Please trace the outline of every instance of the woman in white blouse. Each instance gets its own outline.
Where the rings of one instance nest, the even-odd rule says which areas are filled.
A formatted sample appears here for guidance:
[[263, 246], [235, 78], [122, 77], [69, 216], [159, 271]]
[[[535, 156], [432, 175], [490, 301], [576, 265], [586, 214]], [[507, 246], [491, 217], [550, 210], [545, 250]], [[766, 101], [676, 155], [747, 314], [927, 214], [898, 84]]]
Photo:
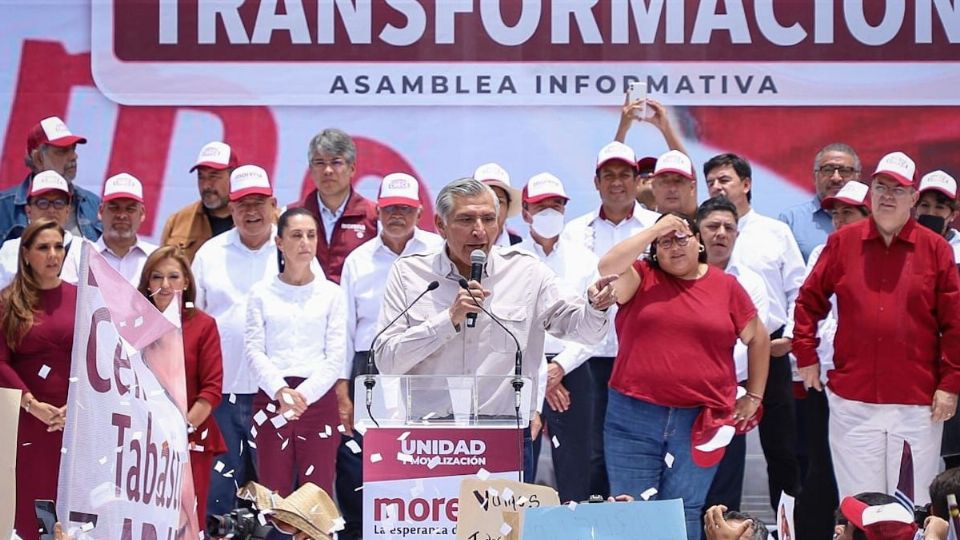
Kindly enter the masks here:
[[339, 286], [311, 272], [310, 265], [316, 254], [318, 226], [315, 218], [304, 208], [286, 210], [279, 218], [276, 245], [284, 263], [279, 275], [262, 281], [254, 287], [248, 300], [245, 336], [245, 354], [254, 370], [261, 390], [254, 400], [254, 432], [259, 480], [262, 484], [286, 496], [303, 483], [312, 482], [332, 494], [337, 447], [340, 438], [336, 430], [340, 422], [334, 384], [343, 372], [346, 346], [346, 301]]

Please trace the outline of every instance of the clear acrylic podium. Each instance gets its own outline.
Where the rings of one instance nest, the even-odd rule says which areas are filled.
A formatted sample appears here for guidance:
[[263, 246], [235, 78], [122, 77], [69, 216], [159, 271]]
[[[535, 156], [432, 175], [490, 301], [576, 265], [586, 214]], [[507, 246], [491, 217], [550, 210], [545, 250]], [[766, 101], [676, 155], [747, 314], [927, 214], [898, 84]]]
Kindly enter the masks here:
[[[355, 423], [359, 422], [368, 427], [377, 424], [381, 427], [426, 426], [517, 427], [515, 392], [513, 386], [514, 376], [467, 375], [371, 375], [374, 382], [369, 414], [366, 408], [367, 389], [365, 385], [368, 375], [359, 375], [355, 381]], [[522, 377], [523, 384], [520, 397], [520, 427], [528, 426], [534, 387], [530, 378]]]
[[[375, 375], [368, 415], [366, 375], [356, 377], [355, 396], [355, 426], [363, 434], [363, 537], [369, 540], [455, 538], [460, 485], [467, 477], [517, 479], [521, 469], [524, 443], [523, 430], [518, 427], [513, 376], [433, 375]], [[520, 398], [520, 428], [528, 426], [534, 386], [530, 379], [524, 377]]]

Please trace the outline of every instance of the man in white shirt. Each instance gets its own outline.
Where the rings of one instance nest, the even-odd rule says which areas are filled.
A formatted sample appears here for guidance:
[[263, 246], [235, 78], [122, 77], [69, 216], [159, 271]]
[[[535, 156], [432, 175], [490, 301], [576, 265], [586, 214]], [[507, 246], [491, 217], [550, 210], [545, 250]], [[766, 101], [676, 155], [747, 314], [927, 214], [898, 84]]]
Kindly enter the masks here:
[[[434, 251], [443, 245], [442, 237], [416, 227], [422, 213], [418, 180], [405, 173], [394, 173], [383, 177], [377, 202], [380, 234], [375, 238], [359, 246], [345, 258], [340, 282], [347, 300], [347, 344], [345, 370], [341, 378], [350, 381], [347, 402], [353, 403], [353, 382], [358, 375], [366, 373], [370, 347], [378, 328], [377, 324], [387, 277], [394, 262], [399, 256]], [[342, 444], [337, 457], [337, 495], [341, 510], [348, 521], [346, 528], [350, 531], [360, 528], [349, 523], [351, 516], [362, 516], [362, 496], [358, 489], [362, 484], [362, 456]], [[351, 438], [362, 446], [362, 435], [353, 432]], [[352, 432], [352, 415], [345, 425], [347, 434]]]
[[[603, 147], [599, 153], [595, 169], [594, 183], [601, 199], [600, 207], [567, 223], [561, 236], [567, 245], [582, 245], [599, 259], [616, 244], [655, 223], [660, 214], [646, 209], [636, 201], [635, 196], [638, 182], [638, 175], [636, 155], [630, 147], [620, 142], [612, 142]], [[617, 339], [613, 321], [618, 306], [613, 306], [607, 311], [610, 323], [607, 335], [601, 344], [594, 348], [594, 356], [587, 362], [594, 380], [594, 421], [592, 429], [593, 449], [590, 466], [591, 484], [591, 493], [610, 496], [603, 450], [603, 428], [606, 411], [609, 379], [617, 352]]]
[[521, 196], [520, 191], [512, 187], [509, 176], [505, 169], [496, 163], [488, 163], [480, 166], [475, 170], [473, 178], [486, 184], [492, 188], [498, 199], [499, 204], [498, 217], [498, 224], [499, 230], [495, 244], [502, 247], [507, 247], [518, 243], [522, 240], [521, 236], [509, 230], [506, 226], [506, 220], [521, 214]]
[[[543, 355], [544, 336], [547, 331], [556, 337], [596, 344], [605, 335], [608, 323], [604, 312], [614, 301], [611, 275], [600, 279], [584, 294], [574, 295], [559, 285], [556, 276], [532, 254], [516, 247], [502, 248], [495, 246], [498, 202], [491, 188], [476, 180], [468, 178], [453, 181], [442, 189], [437, 198], [435, 223], [445, 243], [443, 248], [429, 253], [404, 256], [396, 261], [387, 280], [379, 325], [384, 327], [410, 305], [407, 315], [385, 330], [375, 345], [377, 366], [383, 374], [446, 375], [478, 374], [507, 377], [501, 381], [479, 384], [477, 399], [479, 414], [510, 417], [515, 414], [514, 391], [508, 378], [514, 374], [518, 340], [522, 359], [522, 374], [536, 382]], [[422, 404], [444, 417], [453, 411], [448, 393], [421, 398]], [[466, 281], [471, 275], [471, 253], [478, 250], [486, 254], [481, 285], [477, 280]], [[510, 330], [508, 334], [477, 306], [481, 304]], [[414, 299], [436, 280], [439, 285], [413, 306]], [[525, 471], [533, 466], [528, 448]], [[536, 404], [531, 402], [530, 414], [536, 413]], [[469, 324], [470, 314], [475, 314], [475, 324]]]
[[[196, 289], [196, 306], [216, 319], [220, 337], [223, 362], [223, 400], [213, 413], [227, 446], [227, 452], [217, 458], [223, 466], [212, 471], [207, 514], [222, 514], [234, 509], [236, 502], [236, 487], [254, 478], [255, 449], [247, 444], [252, 438], [250, 431], [253, 425], [252, 404], [259, 385], [244, 353], [244, 335], [248, 295], [253, 285], [279, 273], [275, 223], [277, 204], [265, 170], [257, 166], [245, 165], [235, 169], [231, 175], [230, 198], [229, 205], [235, 225], [234, 229], [210, 239], [198, 250], [192, 265]], [[316, 276], [323, 276], [317, 264], [313, 271]]]
[[724, 195], [737, 207], [739, 236], [733, 254], [733, 260], [760, 275], [767, 289], [769, 305], [769, 329], [771, 333], [771, 363], [763, 401], [764, 413], [760, 425], [760, 438], [767, 464], [771, 507], [776, 509], [781, 491], [794, 495], [798, 493], [800, 472], [797, 456], [797, 435], [795, 406], [791, 384], [790, 341], [792, 334], [787, 325], [792, 318], [793, 308], [805, 271], [804, 261], [790, 229], [784, 222], [760, 214], [751, 208], [752, 169], [746, 160], [734, 154], [721, 154], [707, 161], [703, 168], [710, 197]]
[[[72, 198], [69, 185], [59, 173], [50, 170], [38, 173], [32, 177], [30, 187], [27, 196], [26, 215], [29, 223], [39, 219], [53, 219], [63, 228], [70, 214]], [[20, 251], [20, 237], [5, 241], [0, 249], [0, 290], [11, 282], [18, 271]], [[65, 255], [60, 275], [63, 280], [73, 284], [77, 284], [78, 278], [81, 246], [83, 239], [78, 239], [65, 229], [64, 240]]]
[[145, 218], [142, 183], [129, 173], [121, 173], [108, 178], [105, 184], [99, 212], [103, 227], [103, 234], [95, 243], [96, 248], [113, 268], [117, 270], [126, 280], [135, 286], [139, 283], [141, 271], [147, 258], [156, 248], [154, 244], [141, 240], [137, 233]]
[[[697, 230], [706, 251], [708, 264], [736, 277], [753, 302], [757, 310], [757, 316], [765, 325], [769, 324], [768, 318], [769, 306], [765, 284], [760, 276], [732, 258], [738, 235], [738, 213], [735, 205], [722, 195], [707, 200], [699, 206], [697, 213]], [[704, 508], [721, 504], [732, 510], [740, 510], [745, 465], [746, 435], [736, 435], [727, 447], [708, 492]], [[746, 346], [738, 341], [733, 349], [737, 382], [743, 387], [748, 377]]]
[[[543, 423], [549, 431], [558, 490], [561, 501], [584, 501], [591, 495], [589, 475], [583, 474], [583, 465], [589, 463], [592, 452], [592, 438], [583, 435], [590, 432], [593, 419], [594, 387], [589, 368], [580, 366], [593, 355], [590, 348], [574, 341], [563, 340], [547, 335], [544, 344], [544, 351], [548, 363], [545, 402], [543, 406]], [[530, 234], [517, 246], [534, 254], [556, 274], [560, 285], [566, 287], [575, 295], [581, 295], [597, 278], [597, 258], [593, 253], [576, 244], [561, 242], [566, 204], [569, 200], [561, 180], [549, 173], [541, 173], [530, 178], [522, 193], [523, 220], [530, 225]], [[534, 456], [538, 455], [539, 444], [534, 444]]]

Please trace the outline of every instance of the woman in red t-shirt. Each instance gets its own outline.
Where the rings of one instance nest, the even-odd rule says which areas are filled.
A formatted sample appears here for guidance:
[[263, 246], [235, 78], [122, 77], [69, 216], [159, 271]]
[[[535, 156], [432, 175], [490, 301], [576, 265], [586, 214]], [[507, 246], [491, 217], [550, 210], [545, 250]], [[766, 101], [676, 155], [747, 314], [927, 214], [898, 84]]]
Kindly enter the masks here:
[[[619, 275], [614, 284], [620, 306], [615, 323], [620, 346], [610, 381], [609, 400], [604, 429], [605, 458], [612, 491], [646, 499], [683, 498], [688, 539], [699, 538], [702, 506], [725, 445], [736, 429], [745, 429], [756, 414], [766, 382], [770, 340], [751, 300], [734, 277], [706, 264], [706, 255], [692, 224], [680, 215], [665, 214], [653, 226], [614, 246], [600, 261], [600, 275]], [[737, 400], [733, 348], [738, 337], [748, 346], [748, 372], [747, 393]], [[650, 258], [639, 260], [649, 246]]]
[[211, 413], [221, 400], [223, 371], [219, 334], [215, 319], [192, 306], [195, 296], [194, 280], [188, 261], [177, 247], [165, 246], [154, 251], [145, 261], [138, 288], [161, 311], [165, 310], [180, 292], [185, 373], [187, 392], [187, 424], [192, 475], [196, 497], [199, 523], [204, 524], [211, 471], [214, 457], [227, 451], [223, 437]]

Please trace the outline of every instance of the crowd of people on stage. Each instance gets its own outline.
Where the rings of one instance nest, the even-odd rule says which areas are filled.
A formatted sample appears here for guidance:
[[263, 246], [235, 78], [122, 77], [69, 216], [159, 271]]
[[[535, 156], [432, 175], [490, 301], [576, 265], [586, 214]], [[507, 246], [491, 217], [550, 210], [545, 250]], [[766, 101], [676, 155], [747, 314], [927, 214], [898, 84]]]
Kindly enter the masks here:
[[[943, 508], [929, 493], [960, 489], [960, 424], [955, 418], [960, 381], [960, 235], [951, 225], [958, 216], [957, 182], [950, 174], [894, 150], [875, 164], [862, 164], [854, 148], [838, 142], [811, 149], [812, 197], [772, 218], [752, 209], [752, 168], [744, 157], [724, 152], [695, 167], [662, 104], [647, 99], [645, 119], [661, 131], [670, 150], [656, 157], [639, 156], [624, 142], [642, 104], [625, 104], [615, 141], [600, 146], [596, 161], [585, 164], [600, 199], [589, 214], [568, 216], [569, 187], [588, 178], [560, 178], [546, 171], [521, 182], [493, 162], [443, 186], [435, 202], [434, 234], [421, 227], [423, 193], [417, 179], [401, 171], [384, 176], [374, 202], [352, 188], [358, 155], [349, 134], [326, 128], [308, 142], [308, 166], [315, 188], [294, 204], [279, 206], [268, 173], [219, 140], [203, 146], [189, 171], [195, 174], [200, 199], [166, 218], [159, 247], [140, 238], [145, 194], [140, 180], [125, 172], [107, 178], [100, 195], [77, 186], [78, 146], [88, 142], [55, 117], [42, 119], [27, 135], [25, 164], [31, 169], [22, 183], [0, 193], [0, 386], [22, 389], [17, 460], [16, 530], [26, 540], [36, 539], [33, 499], [55, 499], [67, 399], [81, 244], [89, 245], [161, 311], [180, 298], [188, 406], [186, 421], [200, 521], [235, 508], [237, 488], [254, 479], [285, 497], [308, 481], [334, 495], [347, 523], [341, 539], [362, 536], [362, 434], [354, 426], [353, 379], [366, 372], [372, 351], [381, 374], [513, 375], [518, 341], [523, 367], [537, 389], [524, 436], [524, 478], [535, 481], [540, 444], [549, 444], [561, 501], [585, 501], [592, 495], [682, 500], [689, 539], [755, 538], [763, 528], [741, 513], [747, 432], [758, 427], [774, 510], [782, 492], [796, 497], [795, 538], [912, 538], [915, 528], [892, 526], [892, 537], [870, 532], [876, 521], [903, 522], [903, 512], [885, 509], [898, 483], [903, 441], [912, 448], [915, 504]], [[479, 400], [496, 413], [513, 413], [514, 391], [507, 383], [480, 389]], [[485, 253], [480, 280], [471, 275], [474, 251]], [[529, 230], [512, 231], [505, 220], [518, 215]], [[708, 196], [698, 204], [698, 177]]]

